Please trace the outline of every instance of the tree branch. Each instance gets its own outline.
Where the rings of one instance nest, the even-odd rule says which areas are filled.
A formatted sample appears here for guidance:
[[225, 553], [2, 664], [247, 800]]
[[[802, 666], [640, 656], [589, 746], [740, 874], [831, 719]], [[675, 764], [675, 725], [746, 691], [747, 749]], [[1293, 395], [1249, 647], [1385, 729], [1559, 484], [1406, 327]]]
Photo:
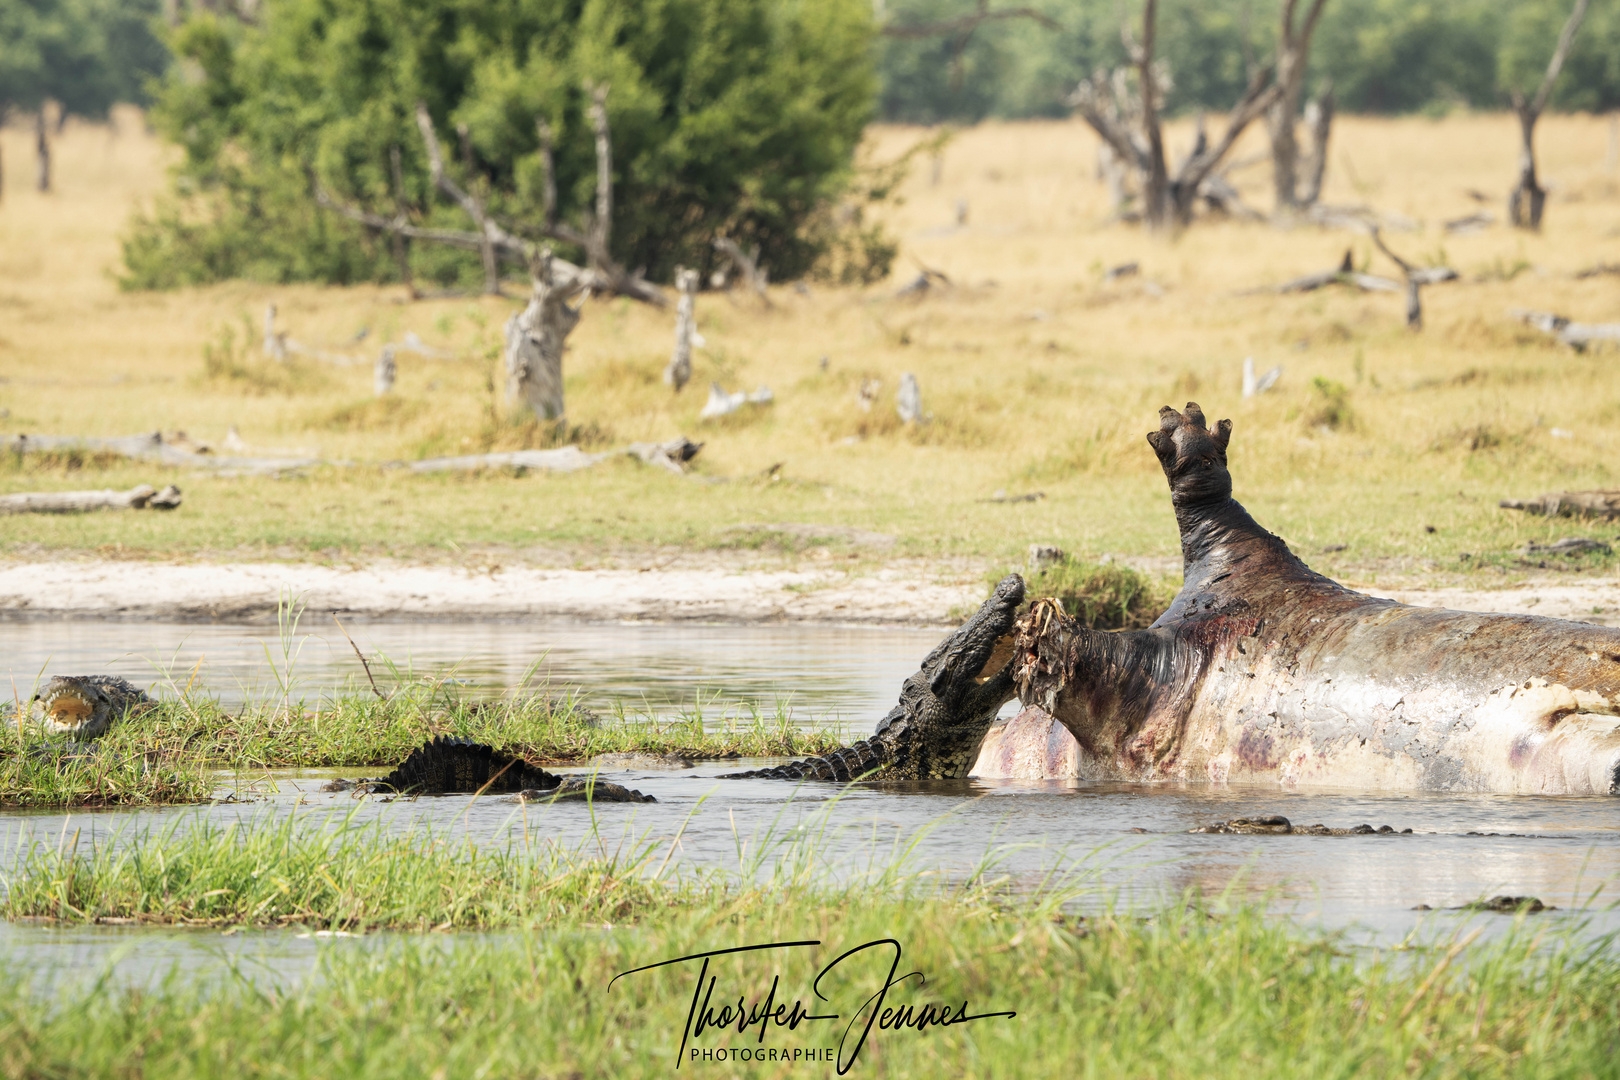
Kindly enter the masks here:
[[1582, 22], [1589, 6], [1589, 0], [1577, 0], [1575, 5], [1561, 32], [1559, 39], [1543, 80], [1530, 107], [1532, 116], [1539, 116], [1544, 108]]
[[416, 119], [429, 155], [432, 177], [436, 186], [453, 199], [472, 217], [482, 239], [479, 248], [484, 266], [486, 281], [485, 291], [490, 294], [499, 294], [499, 274], [495, 251], [497, 235], [506, 233], [489, 220], [482, 201], [463, 189], [448, 175], [430, 115], [424, 103], [418, 102], [416, 109]]
[[610, 252], [612, 208], [613, 204], [611, 140], [606, 108], [607, 85], [594, 86], [586, 84], [592, 98], [588, 111], [594, 134], [597, 163], [597, 177], [595, 211], [588, 230], [589, 242], [587, 250], [589, 260], [595, 268], [607, 270], [611, 265]]
[[1226, 130], [1220, 141], [1198, 153], [1190, 155], [1179, 170], [1175, 182], [1178, 188], [1195, 190], [1227, 154], [1249, 124], [1268, 109], [1282, 93], [1282, 87], [1271, 82], [1272, 70], [1262, 67], [1253, 74], [1244, 96], [1230, 113]]

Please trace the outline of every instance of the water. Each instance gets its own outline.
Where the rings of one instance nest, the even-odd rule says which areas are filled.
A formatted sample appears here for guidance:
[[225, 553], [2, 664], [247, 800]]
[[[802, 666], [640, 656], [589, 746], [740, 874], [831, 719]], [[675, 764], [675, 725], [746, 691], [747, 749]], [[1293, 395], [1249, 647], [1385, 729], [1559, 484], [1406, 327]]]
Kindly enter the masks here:
[[354, 643], [329, 618], [306, 615], [292, 634], [265, 625], [93, 622], [0, 622], [0, 672], [26, 695], [41, 674], [119, 674], [163, 697], [187, 686], [204, 688], [230, 708], [252, 700], [279, 700], [284, 682], [307, 699], [340, 692], [368, 692], [354, 646], [358, 646], [385, 687], [398, 676], [454, 680], [474, 697], [507, 690], [529, 675], [529, 687], [579, 691], [585, 703], [603, 713], [661, 717], [701, 712], [707, 720], [789, 709], [800, 724], [839, 723], [870, 724], [894, 705], [900, 683], [941, 638], [939, 630], [857, 627], [628, 624], [411, 622], [344, 624]]
[[[986, 781], [852, 787], [718, 778], [751, 762], [715, 762], [682, 771], [615, 771], [604, 776], [657, 796], [658, 804], [597, 806], [595, 827], [610, 850], [627, 834], [668, 845], [685, 823], [673, 863], [735, 870], [782, 839], [815, 835], [833, 873], [857, 874], [910, 848], [910, 866], [964, 876], [988, 859], [1019, 888], [1049, 873], [1096, 888], [1087, 903], [1152, 907], [1188, 892], [1258, 902], [1307, 924], [1350, 931], [1354, 940], [1392, 945], [1412, 934], [1446, 935], [1466, 920], [1500, 930], [1508, 916], [1411, 910], [1421, 904], [1439, 909], [1498, 894], [1531, 895], [1566, 910], [1532, 917], [1551, 925], [1570, 919], [1569, 908], [1607, 904], [1620, 867], [1620, 799], [1406, 793], [1379, 795], [1176, 784]], [[410, 657], [419, 669], [450, 670], [474, 687], [497, 688], [543, 654], [553, 687], [580, 685], [591, 702], [659, 711], [714, 705], [750, 709], [787, 697], [797, 710], [847, 720], [858, 737], [892, 704], [900, 681], [937, 640], [936, 632], [780, 627], [427, 625], [351, 627], [363, 649]], [[589, 808], [570, 804], [525, 807], [491, 798], [452, 796], [386, 803], [315, 792], [330, 771], [281, 771], [240, 792], [251, 802], [153, 811], [0, 814], [0, 867], [13, 865], [22, 846], [80, 833], [79, 843], [120, 842], [139, 830], [300, 813], [314, 826], [336, 813], [401, 829], [428, 824], [440, 836], [595, 845]], [[311, 970], [318, 949], [371, 949], [389, 936], [318, 940], [287, 931], [218, 932], [0, 924], [0, 955], [55, 979], [95, 973], [112, 963], [117, 979], [150, 984], [176, 964], [192, 975], [240, 970], [261, 981], [294, 982]], [[136, 634], [150, 653], [168, 650], [209, 672], [211, 689], [224, 675], [245, 683], [264, 674], [263, 643], [279, 658], [277, 641], [256, 628], [65, 625], [43, 635], [35, 624], [0, 624], [0, 656], [37, 670], [45, 649], [55, 650], [51, 670], [138, 671], [126, 640]], [[1230, 836], [1186, 833], [1201, 822], [1278, 812], [1301, 824], [1412, 827], [1411, 836]], [[336, 632], [307, 641], [295, 670], [311, 692], [330, 692], [352, 677], [349, 643]], [[1620, 921], [1600, 910], [1593, 927], [1613, 930]]]

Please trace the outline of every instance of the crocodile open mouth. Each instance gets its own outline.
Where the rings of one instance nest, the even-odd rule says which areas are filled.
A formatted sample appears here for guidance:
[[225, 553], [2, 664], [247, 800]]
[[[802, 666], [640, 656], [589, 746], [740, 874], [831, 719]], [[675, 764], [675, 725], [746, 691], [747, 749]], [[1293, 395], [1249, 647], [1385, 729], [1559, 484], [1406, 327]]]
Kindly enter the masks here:
[[55, 693], [43, 703], [43, 711], [53, 722], [65, 726], [75, 726], [82, 723], [95, 712], [95, 704], [79, 694], [69, 691]]

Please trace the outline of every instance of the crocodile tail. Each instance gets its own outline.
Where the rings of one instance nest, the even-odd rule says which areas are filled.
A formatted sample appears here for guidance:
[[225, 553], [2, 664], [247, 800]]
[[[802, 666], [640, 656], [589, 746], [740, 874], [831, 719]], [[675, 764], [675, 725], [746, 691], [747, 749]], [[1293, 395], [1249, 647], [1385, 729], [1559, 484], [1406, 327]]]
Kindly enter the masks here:
[[561, 778], [529, 764], [514, 755], [464, 737], [439, 736], [414, 749], [399, 766], [371, 786], [373, 790], [412, 794], [476, 793], [482, 791], [508, 792], [555, 789], [561, 782]]
[[893, 752], [885, 740], [873, 737], [824, 754], [802, 759], [767, 769], [729, 774], [725, 778], [745, 778], [830, 781], [847, 782], [861, 778], [883, 768], [893, 760]]

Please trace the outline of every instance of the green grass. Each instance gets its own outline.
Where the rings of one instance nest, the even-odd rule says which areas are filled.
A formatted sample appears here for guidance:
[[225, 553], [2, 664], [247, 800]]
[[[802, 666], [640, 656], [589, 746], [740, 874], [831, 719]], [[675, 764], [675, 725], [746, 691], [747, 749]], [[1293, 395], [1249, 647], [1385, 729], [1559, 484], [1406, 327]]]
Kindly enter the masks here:
[[368, 690], [313, 704], [290, 698], [257, 702], [233, 711], [202, 695], [185, 691], [150, 710], [123, 718], [97, 745], [97, 753], [83, 760], [65, 761], [20, 752], [46, 740], [33, 717], [18, 723], [14, 704], [7, 704], [0, 721], [0, 806], [110, 806], [200, 801], [221, 787], [208, 771], [306, 767], [394, 767], [419, 744], [438, 735], [463, 736], [486, 742], [543, 765], [577, 764], [603, 753], [677, 754], [698, 759], [810, 755], [843, 745], [836, 730], [801, 728], [785, 708], [770, 716], [728, 717], [722, 725], [707, 724], [700, 708], [666, 721], [638, 720], [626, 716], [596, 717], [571, 697], [511, 696], [492, 701], [470, 701], [446, 695], [442, 684], [416, 680], [396, 686], [385, 701]]
[[[159, 748], [133, 731], [115, 731], [97, 742], [94, 753], [72, 758], [59, 752], [18, 753], [19, 735], [14, 716], [6, 718], [11, 721], [0, 735], [0, 807], [81, 807], [158, 805], [206, 800], [218, 785], [203, 757], [171, 748]], [[28, 736], [27, 746], [39, 746], [39, 740]]]
[[1066, 556], [1059, 561], [1046, 564], [1036, 573], [1019, 568], [1007, 568], [986, 578], [991, 589], [1007, 573], [1016, 569], [1025, 576], [1027, 598], [1057, 598], [1062, 602], [1065, 613], [1094, 630], [1133, 630], [1145, 628], [1163, 613], [1179, 590], [1181, 583], [1137, 570], [1120, 562], [1093, 562]]
[[[897, 973], [922, 972], [889, 991], [886, 1006], [968, 1003], [968, 1013], [1014, 1011], [1018, 1015], [926, 1031], [874, 1029], [855, 1066], [861, 1074], [902, 1077], [1571, 1077], [1612, 1075], [1620, 1008], [1620, 960], [1612, 942], [1518, 918], [1494, 944], [1444, 939], [1382, 952], [1351, 948], [1342, 938], [1192, 897], [1144, 917], [1118, 912], [1074, 915], [1075, 889], [1054, 886], [1013, 893], [990, 865], [955, 885], [892, 863], [873, 878], [840, 885], [818, 868], [813, 844], [766, 844], [772, 855], [729, 874], [660, 875], [662, 845], [644, 844], [623, 857], [516, 847], [483, 851], [418, 834], [389, 838], [374, 827], [301, 835], [288, 823], [145, 837], [120, 852], [36, 851], [13, 886], [7, 914], [39, 913], [78, 921], [107, 910], [131, 918], [243, 925], [298, 921], [312, 927], [514, 927], [492, 938], [393, 941], [373, 950], [328, 946], [312, 979], [295, 989], [271, 990], [239, 976], [200, 981], [176, 974], [154, 990], [115, 989], [91, 980], [46, 993], [0, 959], [0, 1076], [644, 1077], [670, 1075], [698, 975], [694, 966], [656, 968], [609, 984], [618, 973], [674, 957], [762, 942], [817, 941], [817, 946], [714, 960], [720, 1000], [760, 1000], [778, 975], [776, 1001], [823, 1005], [839, 1022], [699, 1036], [697, 1048], [831, 1048], [882, 982], [891, 953], [870, 950], [821, 983], [824, 1003], [810, 989], [818, 971], [847, 948], [891, 938], [904, 950]], [[832, 1065], [684, 1061], [683, 1069], [705, 1076], [834, 1075]]]
[[536, 837], [534, 845], [484, 847], [438, 837], [422, 827], [397, 834], [381, 822], [358, 824], [347, 818], [311, 829], [302, 816], [288, 815], [239, 825], [176, 821], [158, 832], [144, 832], [124, 844], [97, 844], [82, 852], [77, 841], [32, 846], [9, 877], [3, 911], [8, 918], [46, 917], [62, 921], [221, 926], [307, 925], [313, 928], [350, 931], [502, 928], [570, 919], [574, 922], [619, 921], [652, 908], [693, 900], [703, 891], [691, 878], [662, 889], [652, 872], [662, 851], [646, 841], [612, 856], [590, 857]]

